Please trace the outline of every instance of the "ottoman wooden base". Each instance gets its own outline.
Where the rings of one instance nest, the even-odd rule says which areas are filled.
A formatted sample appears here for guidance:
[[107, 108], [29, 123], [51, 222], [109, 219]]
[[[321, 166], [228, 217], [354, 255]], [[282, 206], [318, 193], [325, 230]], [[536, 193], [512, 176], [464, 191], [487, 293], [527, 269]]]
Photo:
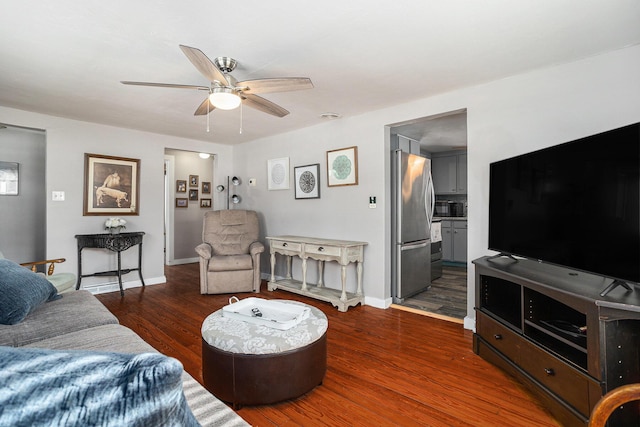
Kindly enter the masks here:
[[202, 363], [204, 386], [219, 399], [233, 404], [235, 410], [242, 405], [254, 405], [269, 404], [301, 396], [322, 383], [326, 370], [326, 332], [322, 337], [309, 345], [281, 353], [252, 355], [222, 351], [210, 345], [203, 338], [202, 343]]

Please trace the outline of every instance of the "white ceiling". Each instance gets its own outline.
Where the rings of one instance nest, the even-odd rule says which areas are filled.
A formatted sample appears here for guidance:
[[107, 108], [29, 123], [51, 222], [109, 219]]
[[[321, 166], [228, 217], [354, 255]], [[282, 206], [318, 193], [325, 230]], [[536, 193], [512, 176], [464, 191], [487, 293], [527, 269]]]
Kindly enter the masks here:
[[[231, 2], [204, 0], [55, 0], [5, 0], [0, 15], [0, 105], [59, 116], [215, 142], [233, 144], [320, 123], [322, 112], [335, 112], [346, 117], [525, 72], [640, 43], [640, 0], [427, 0], [399, 1], [329, 0], [312, 2], [296, 0], [238, 0]], [[268, 94], [263, 96], [292, 112], [281, 119], [247, 108], [243, 108], [243, 133], [239, 135], [240, 110], [212, 112], [210, 133], [206, 133], [206, 119], [192, 114], [204, 98], [202, 92], [177, 89], [125, 86], [118, 81], [129, 80], [204, 85], [208, 84], [178, 48], [179, 44], [197, 47], [210, 57], [231, 56], [240, 62], [233, 74], [238, 80], [286, 76], [309, 76], [316, 87], [306, 91]]]

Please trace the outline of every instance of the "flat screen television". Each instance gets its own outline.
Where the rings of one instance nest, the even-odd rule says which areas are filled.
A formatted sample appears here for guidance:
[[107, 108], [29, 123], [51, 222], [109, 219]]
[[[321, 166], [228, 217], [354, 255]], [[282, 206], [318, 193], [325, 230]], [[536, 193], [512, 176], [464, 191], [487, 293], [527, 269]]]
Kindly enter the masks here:
[[640, 282], [640, 123], [630, 125], [493, 163], [490, 167], [489, 234], [489, 248], [505, 255], [514, 255], [575, 269], [614, 279], [611, 285], [601, 292], [602, 296], [619, 284], [630, 290], [629, 283], [636, 285]]

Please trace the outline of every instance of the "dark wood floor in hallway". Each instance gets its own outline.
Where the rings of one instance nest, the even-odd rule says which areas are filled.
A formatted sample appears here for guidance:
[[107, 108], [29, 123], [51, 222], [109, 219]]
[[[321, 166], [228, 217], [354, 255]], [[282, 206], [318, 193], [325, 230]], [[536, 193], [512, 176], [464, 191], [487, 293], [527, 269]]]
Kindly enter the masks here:
[[[281, 291], [268, 292], [263, 282], [263, 291], [257, 296], [270, 299], [295, 299], [320, 308], [329, 319], [327, 373], [323, 384], [300, 398], [273, 405], [241, 408], [238, 413], [253, 426], [459, 426], [558, 426], [554, 420], [535, 399], [514, 380], [474, 354], [472, 350], [472, 333], [458, 324], [395, 309], [384, 310], [366, 306], [351, 307], [346, 313], [340, 313], [329, 304]], [[122, 324], [134, 330], [158, 350], [181, 361], [190, 374], [201, 382], [201, 323], [207, 315], [227, 304], [230, 295], [199, 295], [199, 273], [197, 263], [166, 268], [167, 283], [126, 290], [123, 298], [117, 292], [97, 296], [116, 315]], [[242, 298], [253, 294], [238, 294]]]

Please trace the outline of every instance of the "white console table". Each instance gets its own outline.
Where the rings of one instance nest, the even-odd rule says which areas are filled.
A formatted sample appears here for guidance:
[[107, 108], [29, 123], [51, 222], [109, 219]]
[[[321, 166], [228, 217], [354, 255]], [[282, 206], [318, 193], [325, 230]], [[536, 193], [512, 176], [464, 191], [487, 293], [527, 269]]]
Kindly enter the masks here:
[[[364, 247], [368, 242], [349, 241], [297, 236], [265, 237], [270, 243], [271, 278], [268, 284], [268, 291], [282, 289], [331, 303], [342, 312], [346, 312], [348, 308], [363, 302], [362, 279]], [[323, 274], [325, 261], [335, 261], [341, 265], [341, 277], [342, 285], [341, 290], [324, 287]], [[357, 281], [357, 289], [355, 294], [346, 292], [346, 268], [351, 263], [356, 263]], [[309, 258], [318, 261], [318, 283], [313, 285], [306, 283], [307, 259]], [[275, 276], [276, 253], [286, 256], [287, 264], [287, 270], [285, 279], [276, 281]], [[294, 280], [291, 273], [292, 258], [294, 255], [302, 259], [302, 281]]]

